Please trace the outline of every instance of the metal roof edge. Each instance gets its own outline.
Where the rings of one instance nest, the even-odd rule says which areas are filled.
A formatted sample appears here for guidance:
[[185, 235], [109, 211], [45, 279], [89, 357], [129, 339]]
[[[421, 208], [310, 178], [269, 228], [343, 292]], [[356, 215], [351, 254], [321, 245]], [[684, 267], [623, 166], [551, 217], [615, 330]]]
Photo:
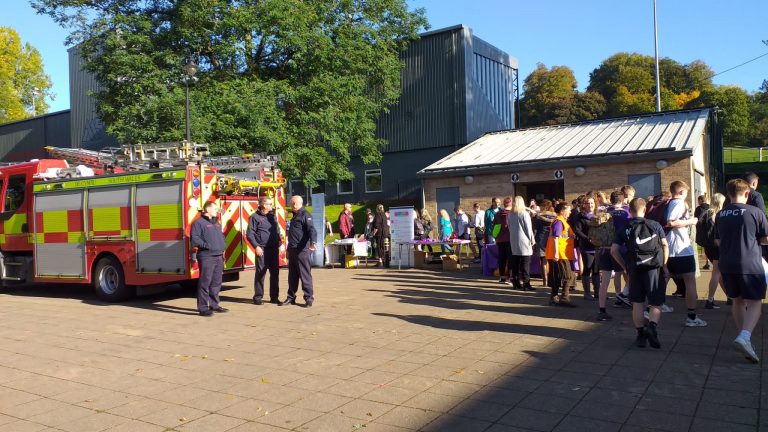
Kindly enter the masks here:
[[417, 177], [422, 179], [440, 177], [448, 175], [485, 174], [521, 171], [528, 171], [536, 169], [573, 167], [583, 165], [587, 166], [605, 163], [622, 162], [629, 160], [635, 160], [640, 156], [653, 156], [658, 158], [671, 157], [691, 157], [694, 149], [671, 150], [661, 149], [662, 150], [626, 153], [608, 154], [588, 157], [580, 156], [513, 163], [504, 163], [429, 170], [429, 166], [417, 172]]
[[451, 26], [432, 30], [417, 34], [421, 38], [434, 35], [440, 33], [449, 32], [462, 29], [467, 29], [471, 30], [469, 27], [463, 24], [459, 24]]
[[66, 113], [71, 112], [71, 108], [43, 114], [35, 116], [17, 120], [5, 123], [0, 123], [0, 127], [5, 127], [3, 126], [11, 125], [28, 121], [39, 119], [56, 115], [60, 115]]

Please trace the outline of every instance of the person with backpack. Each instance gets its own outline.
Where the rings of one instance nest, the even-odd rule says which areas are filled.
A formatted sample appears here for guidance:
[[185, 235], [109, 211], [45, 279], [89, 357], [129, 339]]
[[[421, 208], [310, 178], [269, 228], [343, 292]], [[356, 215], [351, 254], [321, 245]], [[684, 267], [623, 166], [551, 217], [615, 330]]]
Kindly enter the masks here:
[[493, 230], [492, 234], [498, 249], [498, 259], [497, 268], [500, 276], [499, 283], [508, 283], [507, 274], [508, 276], [509, 262], [511, 257], [510, 236], [508, 225], [508, 217], [512, 204], [512, 199], [508, 197], [503, 200], [503, 208], [497, 212], [492, 222]]
[[751, 336], [761, 316], [761, 305], [766, 296], [766, 278], [763, 260], [761, 256], [761, 245], [768, 245], [768, 220], [763, 210], [747, 204], [750, 194], [750, 185], [742, 179], [734, 179], [727, 182], [726, 189], [730, 203], [721, 210], [716, 219], [716, 238], [720, 251], [719, 264], [726, 293], [733, 301], [732, 313], [736, 326], [741, 331], [733, 343], [735, 348], [739, 351], [751, 362], [758, 363], [759, 359], [751, 343]]
[[[648, 344], [657, 350], [661, 347], [657, 330], [661, 315], [661, 308], [665, 300], [665, 293], [660, 274], [661, 269], [666, 267], [669, 254], [669, 247], [662, 226], [655, 221], [644, 218], [646, 203], [643, 198], [635, 198], [630, 202], [629, 209], [632, 217], [621, 231], [617, 231], [615, 240], [611, 248], [611, 255], [629, 276], [629, 298], [632, 303], [632, 315], [637, 334], [635, 344], [639, 347], [644, 347]], [[647, 326], [645, 323], [644, 312], [646, 300], [650, 308]], [[627, 252], [622, 254], [622, 248]]]
[[548, 262], [546, 258], [546, 248], [551, 226], [557, 216], [554, 212], [554, 206], [551, 200], [545, 199], [541, 201], [540, 210], [535, 216], [533, 220], [534, 226], [535, 248], [536, 255], [539, 260], [539, 266], [542, 279], [542, 287], [549, 287], [547, 278], [548, 272]]
[[[611, 244], [602, 244], [598, 257], [600, 274], [600, 297], [607, 297], [608, 286], [613, 278], [616, 295], [615, 307], [632, 307], [628, 297], [622, 293], [621, 283], [622, 279], [626, 277], [621, 266], [614, 260], [610, 252]], [[613, 234], [623, 231], [631, 216], [629, 210], [623, 206], [623, 200], [624, 196], [622, 192], [617, 190], [611, 193], [610, 198], [612, 204], [606, 211], [611, 215], [610, 220], [613, 226]], [[603, 300], [600, 307], [603, 312], [605, 302]]]
[[715, 241], [716, 237], [715, 233], [716, 217], [718, 213], [722, 210], [726, 197], [718, 192], [712, 196], [711, 202], [701, 214], [697, 224], [696, 235], [696, 243], [703, 248], [707, 260], [712, 263], [712, 271], [709, 283], [708, 296], [705, 305], [705, 309], [721, 309], [714, 301], [714, 295], [717, 289], [718, 285], [722, 285], [721, 276], [718, 263], [719, 259], [719, 249]]
[[661, 224], [667, 233], [666, 238], [670, 249], [668, 262], [669, 278], [678, 277], [683, 280], [685, 288], [685, 298], [687, 309], [686, 327], [703, 327], [708, 324], [696, 314], [697, 297], [695, 274], [696, 270], [695, 252], [689, 234], [689, 227], [699, 221], [694, 217], [689, 216], [689, 212], [685, 200], [688, 195], [689, 187], [684, 181], [673, 181], [670, 186], [671, 199], [667, 203], [665, 224]]
[[486, 210], [484, 214], [485, 238], [485, 244], [495, 244], [495, 239], [493, 236], [493, 222], [496, 215], [499, 211], [499, 209], [501, 202], [500, 198], [494, 197], [491, 201], [491, 207]]

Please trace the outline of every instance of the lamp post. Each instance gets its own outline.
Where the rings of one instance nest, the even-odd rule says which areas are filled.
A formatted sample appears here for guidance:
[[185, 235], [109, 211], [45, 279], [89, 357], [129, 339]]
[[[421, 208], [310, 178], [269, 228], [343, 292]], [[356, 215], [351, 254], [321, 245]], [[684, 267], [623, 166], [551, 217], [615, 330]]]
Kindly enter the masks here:
[[32, 107], [33, 117], [37, 115], [36, 106], [36, 100], [37, 96], [41, 95], [40, 89], [36, 87], [33, 87], [31, 94], [32, 98]]
[[191, 143], [190, 109], [189, 84], [195, 80], [195, 75], [199, 69], [192, 58], [189, 58], [187, 62], [184, 66], [185, 97], [186, 136], [186, 141]]

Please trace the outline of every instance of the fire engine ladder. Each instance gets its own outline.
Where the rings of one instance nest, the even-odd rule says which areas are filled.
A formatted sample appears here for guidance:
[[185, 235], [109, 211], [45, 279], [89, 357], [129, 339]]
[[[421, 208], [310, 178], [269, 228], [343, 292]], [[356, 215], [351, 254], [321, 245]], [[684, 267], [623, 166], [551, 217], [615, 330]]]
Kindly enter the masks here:
[[107, 148], [98, 151], [81, 149], [46, 147], [49, 155], [56, 158], [63, 159], [72, 164], [83, 165], [93, 168], [113, 167], [128, 171], [132, 171], [180, 166], [185, 166], [192, 162], [199, 162], [215, 168], [220, 172], [254, 171], [261, 170], [273, 170], [277, 168], [277, 163], [281, 160], [280, 156], [268, 155], [261, 153], [236, 156], [224, 156], [210, 157], [209, 144], [191, 143], [183, 141], [173, 143], [141, 144]]

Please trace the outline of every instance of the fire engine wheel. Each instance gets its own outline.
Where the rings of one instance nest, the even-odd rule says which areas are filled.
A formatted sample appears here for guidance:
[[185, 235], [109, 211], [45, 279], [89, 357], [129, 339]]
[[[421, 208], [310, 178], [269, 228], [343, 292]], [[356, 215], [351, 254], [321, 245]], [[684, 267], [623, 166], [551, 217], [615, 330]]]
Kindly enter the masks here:
[[130, 287], [126, 286], [124, 273], [121, 265], [114, 257], [104, 257], [99, 260], [94, 269], [93, 280], [93, 284], [98, 296], [104, 301], [113, 302], [125, 300], [131, 296], [131, 292]]

